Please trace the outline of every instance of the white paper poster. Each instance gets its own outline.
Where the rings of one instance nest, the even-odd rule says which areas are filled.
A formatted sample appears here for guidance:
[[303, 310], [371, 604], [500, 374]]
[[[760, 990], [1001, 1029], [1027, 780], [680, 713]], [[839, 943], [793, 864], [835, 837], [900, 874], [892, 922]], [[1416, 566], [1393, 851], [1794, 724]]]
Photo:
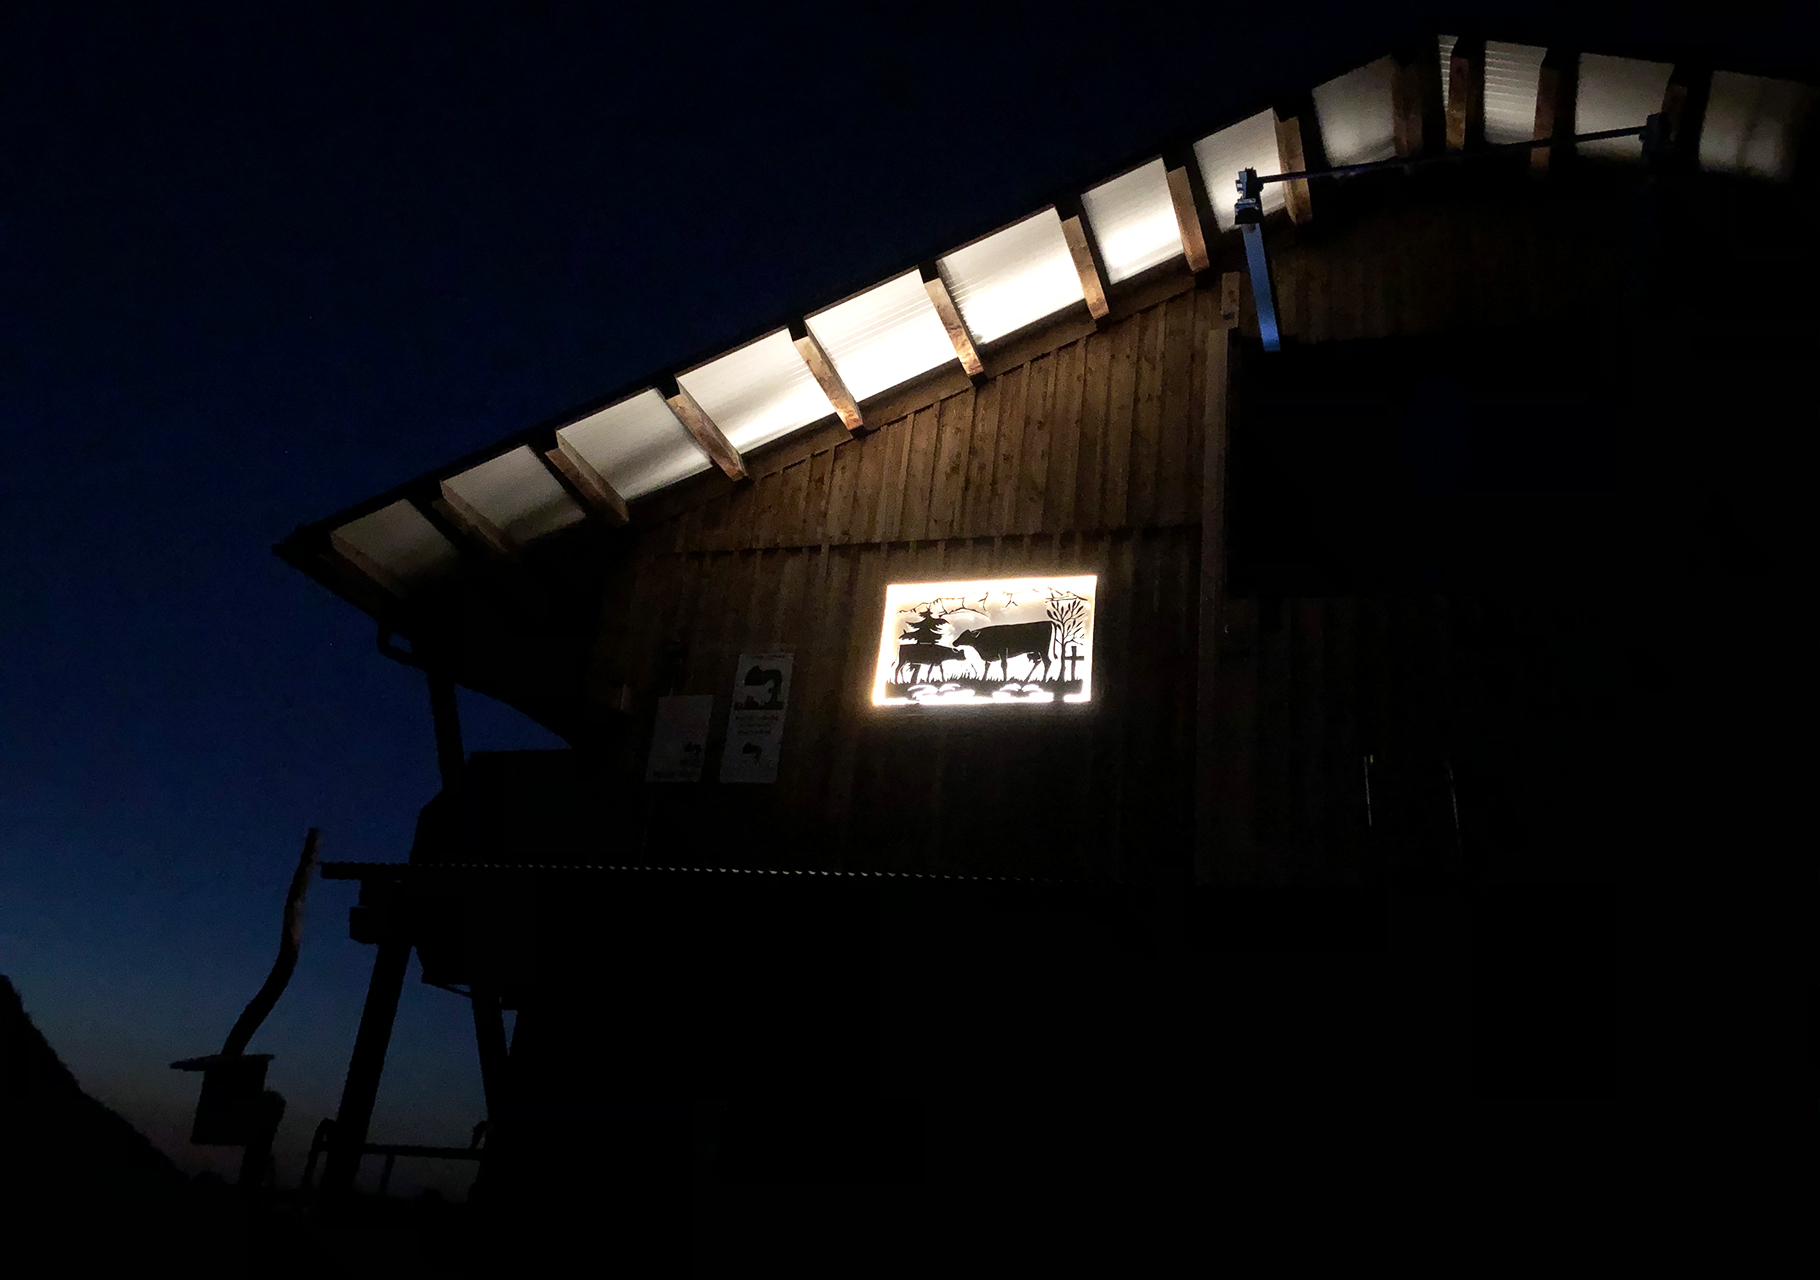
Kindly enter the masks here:
[[737, 665], [720, 777], [723, 782], [769, 783], [775, 782], [790, 688], [793, 658], [787, 651], [741, 655]]
[[713, 695], [661, 696], [657, 704], [657, 712], [646, 776], [651, 782], [697, 782], [701, 779], [713, 705]]

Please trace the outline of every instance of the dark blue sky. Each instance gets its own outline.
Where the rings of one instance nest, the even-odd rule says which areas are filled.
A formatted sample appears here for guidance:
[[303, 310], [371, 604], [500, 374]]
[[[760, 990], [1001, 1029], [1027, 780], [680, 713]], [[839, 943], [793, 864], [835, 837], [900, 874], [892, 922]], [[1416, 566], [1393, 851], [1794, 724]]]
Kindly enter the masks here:
[[[1396, 31], [1434, 29], [1415, 6], [1347, 6], [1343, 18], [1192, 5], [895, 7], [891, 18], [763, 6], [737, 17], [691, 5], [644, 29], [627, 28], [612, 7], [439, 7], [421, 21], [397, 5], [25, 5], [0, 9], [0, 943], [0, 966], [82, 1082], [182, 1158], [195, 1083], [164, 1064], [215, 1048], [272, 959], [282, 893], [306, 826], [322, 826], [331, 859], [402, 859], [417, 809], [437, 788], [422, 678], [376, 654], [371, 624], [269, 554], [288, 530], [653, 370], [727, 346], [1109, 174], [1167, 139], [1259, 109], [1275, 86], [1304, 86], [1382, 53]], [[350, 886], [317, 884], [296, 980], [252, 1048], [278, 1054], [271, 1081], [291, 1100], [282, 1146], [293, 1154], [337, 1100], [371, 954], [345, 937]], [[467, 1008], [457, 997], [408, 984], [377, 1125], [393, 1140], [454, 1141], [483, 1113]], [[1498, 26], [1515, 37], [1570, 31], [1620, 52], [1695, 34], [1642, 4], [1590, 31], [1585, 5]], [[550, 744], [549, 736], [510, 711], [468, 696], [462, 711], [470, 748]], [[1720, 40], [1770, 55], [1797, 26], [1792, 7]]]

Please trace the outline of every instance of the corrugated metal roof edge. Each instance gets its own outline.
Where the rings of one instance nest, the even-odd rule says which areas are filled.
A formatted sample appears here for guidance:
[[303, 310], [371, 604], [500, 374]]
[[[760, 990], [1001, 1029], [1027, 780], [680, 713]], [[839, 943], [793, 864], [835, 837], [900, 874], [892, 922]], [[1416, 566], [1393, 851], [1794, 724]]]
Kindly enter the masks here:
[[692, 875], [764, 875], [856, 879], [954, 881], [1070, 886], [1089, 886], [1115, 883], [1107, 880], [1030, 877], [961, 875], [886, 871], [868, 872], [759, 868], [648, 866], [606, 864], [326, 862], [321, 865], [321, 878], [335, 880], [358, 880], [440, 874], [551, 871], [662, 873]]
[[[273, 546], [274, 553], [294, 567], [310, 572], [299, 560], [319, 555], [330, 530], [403, 499], [428, 501], [440, 496], [441, 481], [525, 444], [544, 452], [555, 447], [555, 432], [647, 389], [673, 382], [678, 370], [688, 371], [795, 324], [839, 301], [795, 312], [779, 322], [764, 324], [730, 345], [719, 343], [680, 362], [667, 362], [662, 371], [631, 379], [607, 394], [562, 411], [316, 521], [300, 524]], [[1218, 124], [1177, 132], [1158, 147], [1144, 148], [1112, 172], [1116, 178], [1160, 155], [1169, 155], [1245, 119], [1274, 103], [1307, 92], [1308, 87], [1275, 82], [1263, 96], [1266, 105], [1222, 119]], [[1617, 56], [1712, 66], [1715, 60], [1706, 46], [1650, 43], [1648, 47], [1629, 45]], [[995, 233], [989, 230], [934, 253], [915, 256], [881, 272], [867, 272], [870, 284], [856, 284], [839, 294], [843, 301]], [[1798, 81], [1816, 74], [1813, 65], [1723, 57], [1727, 70]], [[995, 231], [1010, 227], [1049, 207], [1070, 207], [1080, 194], [1112, 178], [1100, 177], [1067, 183], [1068, 189], [1022, 214], [996, 220]], [[1411, 29], [1372, 44], [1378, 56], [1436, 38], [1434, 30]], [[1496, 38], [1551, 47], [1541, 32], [1500, 29]], [[1358, 67], [1351, 52], [1325, 60], [1338, 69], [1314, 81], [1316, 85]], [[1583, 52], [1607, 52], [1604, 40], [1554, 41], [1555, 45]], [[812, 431], [839, 417], [833, 412], [790, 433], [786, 440]], [[995, 341], [994, 345], [1019, 336], [1013, 333]]]

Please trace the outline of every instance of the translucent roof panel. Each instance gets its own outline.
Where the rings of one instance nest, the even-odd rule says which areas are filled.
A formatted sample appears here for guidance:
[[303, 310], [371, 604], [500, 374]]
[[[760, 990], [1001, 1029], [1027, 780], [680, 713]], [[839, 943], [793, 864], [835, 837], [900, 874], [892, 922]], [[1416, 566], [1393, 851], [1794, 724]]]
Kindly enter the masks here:
[[459, 552], [409, 501], [401, 500], [332, 530], [331, 542], [354, 559], [377, 570], [394, 588], [408, 594], [452, 573], [459, 561]]
[[1096, 187], [1082, 195], [1083, 208], [1100, 251], [1110, 283], [1120, 282], [1156, 265], [1182, 255], [1184, 249], [1167, 182], [1165, 163], [1159, 158]]
[[676, 418], [661, 394], [655, 389], [644, 391], [557, 431], [624, 499], [630, 500], [708, 469], [713, 461]]
[[1378, 161], [1395, 156], [1394, 115], [1392, 88], [1394, 69], [1392, 59], [1386, 56], [1313, 89], [1314, 107], [1328, 161], [1335, 166]]
[[1791, 175], [1803, 128], [1815, 106], [1816, 91], [1809, 85], [1714, 70], [1699, 145], [1699, 160], [1702, 168], [1784, 181]]
[[[1662, 110], [1666, 88], [1674, 67], [1670, 64], [1586, 53], [1580, 57], [1575, 115], [1575, 131], [1582, 134], [1644, 125], [1648, 116]], [[1640, 160], [1642, 155], [1641, 138], [1628, 137], [1578, 145], [1580, 154], [1612, 159]]]
[[955, 351], [919, 273], [912, 271], [807, 318], [807, 326], [825, 350], [851, 395], [860, 401], [956, 359]]
[[944, 256], [937, 266], [974, 340], [985, 344], [1085, 299], [1056, 211], [1048, 209]]
[[560, 484], [530, 447], [523, 446], [445, 480], [448, 489], [504, 533], [509, 541], [520, 546], [585, 519], [585, 512]]
[[833, 413], [834, 409], [791, 341], [787, 330], [779, 330], [678, 376], [679, 384], [693, 396], [737, 451], [751, 450]]
[[[1266, 111], [1223, 129], [1197, 142], [1194, 149], [1202, 180], [1219, 227], [1223, 230], [1233, 230], [1237, 194], [1236, 181], [1240, 171], [1249, 167], [1262, 176], [1283, 172], [1279, 159], [1274, 111]], [[1283, 208], [1286, 201], [1285, 183], [1269, 183], [1262, 187], [1262, 205], [1266, 213]]]
[[1484, 129], [1486, 142], [1493, 144], [1507, 144], [1533, 139], [1541, 67], [1547, 50], [1543, 47], [1488, 41], [1485, 47], [1484, 80]]

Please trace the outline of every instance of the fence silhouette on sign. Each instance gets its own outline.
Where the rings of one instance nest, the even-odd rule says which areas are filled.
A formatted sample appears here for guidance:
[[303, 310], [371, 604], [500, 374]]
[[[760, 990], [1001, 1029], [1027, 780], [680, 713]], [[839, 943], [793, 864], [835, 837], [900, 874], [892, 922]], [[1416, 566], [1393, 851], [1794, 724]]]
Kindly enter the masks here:
[[1065, 578], [889, 587], [874, 702], [882, 705], [1086, 701], [1090, 698], [1091, 636], [1094, 578]]

